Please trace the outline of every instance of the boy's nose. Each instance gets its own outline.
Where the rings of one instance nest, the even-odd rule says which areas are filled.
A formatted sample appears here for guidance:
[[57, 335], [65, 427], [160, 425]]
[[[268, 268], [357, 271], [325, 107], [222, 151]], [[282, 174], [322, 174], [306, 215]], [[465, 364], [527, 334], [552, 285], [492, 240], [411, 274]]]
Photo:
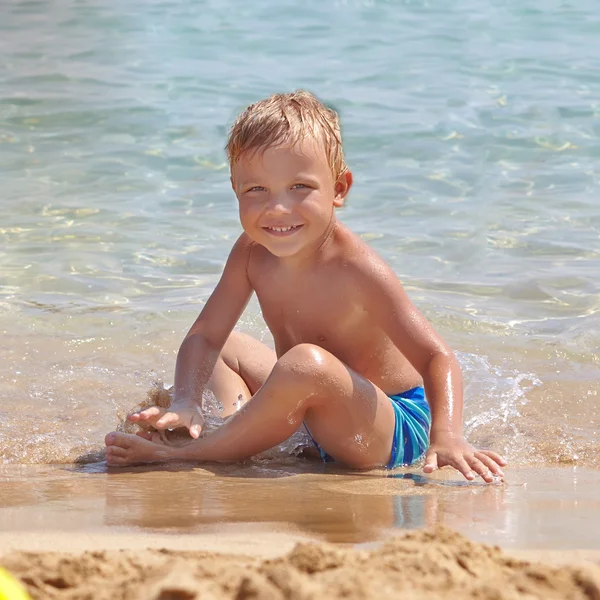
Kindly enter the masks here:
[[268, 205], [267, 209], [269, 213], [276, 214], [286, 214], [290, 212], [291, 208], [291, 203], [289, 199], [286, 195], [282, 194], [277, 196], [273, 195]]

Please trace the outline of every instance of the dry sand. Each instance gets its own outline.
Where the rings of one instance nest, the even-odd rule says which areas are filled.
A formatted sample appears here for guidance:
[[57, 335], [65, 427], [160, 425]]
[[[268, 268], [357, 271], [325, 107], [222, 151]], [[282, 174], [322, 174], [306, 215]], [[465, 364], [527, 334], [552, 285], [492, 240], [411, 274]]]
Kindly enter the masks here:
[[292, 551], [280, 557], [269, 559], [195, 551], [179, 551], [164, 549], [110, 551], [100, 550], [76, 554], [54, 552], [34, 553], [18, 552], [7, 555], [0, 562], [20, 578], [34, 599], [138, 599], [142, 600], [243, 599], [315, 599], [330, 598], [491, 599], [543, 598], [548, 599], [600, 599], [600, 563], [582, 562], [578, 565], [554, 566], [511, 557], [498, 548], [472, 542], [457, 533], [445, 528], [429, 531], [419, 530], [394, 538], [373, 551], [362, 551], [321, 543], [298, 543]]

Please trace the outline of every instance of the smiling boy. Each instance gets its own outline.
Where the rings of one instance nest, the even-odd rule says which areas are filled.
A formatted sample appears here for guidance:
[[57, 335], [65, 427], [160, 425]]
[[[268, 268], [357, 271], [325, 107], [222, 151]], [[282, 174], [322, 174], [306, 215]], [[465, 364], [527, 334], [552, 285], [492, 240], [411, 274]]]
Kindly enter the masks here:
[[[323, 458], [360, 469], [411, 464], [426, 453], [425, 472], [450, 464], [471, 480], [478, 474], [489, 483], [506, 462], [493, 451], [475, 449], [462, 438], [462, 381], [457, 358], [410, 301], [393, 271], [370, 247], [335, 219], [335, 209], [342, 206], [352, 185], [352, 174], [344, 162], [338, 116], [311, 94], [301, 91], [290, 94], [276, 94], [247, 108], [233, 125], [227, 146], [233, 188], [239, 203], [240, 220], [244, 231], [233, 247], [219, 282], [182, 344], [177, 357], [173, 402], [169, 410], [153, 407], [129, 416], [129, 421], [146, 423], [158, 429], [187, 427], [194, 440], [182, 447], [168, 446], [150, 434], [133, 435], [113, 432], [106, 436], [107, 463], [111, 466], [170, 460], [217, 461], [241, 461], [279, 444], [305, 424]], [[275, 353], [258, 341], [232, 330], [254, 292], [275, 343]], [[210, 389], [225, 407], [224, 416], [232, 415], [220, 428], [200, 438], [203, 421], [200, 407], [203, 392]], [[231, 415], [240, 396], [243, 406]]]

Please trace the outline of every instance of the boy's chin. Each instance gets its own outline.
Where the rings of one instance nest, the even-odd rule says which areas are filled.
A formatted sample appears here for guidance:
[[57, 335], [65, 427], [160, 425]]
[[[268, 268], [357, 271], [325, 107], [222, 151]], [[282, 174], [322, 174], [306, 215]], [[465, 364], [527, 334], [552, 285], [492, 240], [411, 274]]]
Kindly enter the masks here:
[[289, 258], [301, 253], [304, 248], [304, 244], [296, 244], [285, 247], [279, 244], [266, 244], [264, 243], [262, 244], [270, 253], [279, 258]]
[[267, 234], [251, 235], [253, 234], [247, 231], [248, 235], [253, 239], [253, 241], [261, 245], [272, 254], [280, 258], [286, 258], [294, 256], [302, 252], [307, 247], [307, 241], [304, 239], [278, 239]]
[[262, 238], [262, 239], [256, 241], [266, 248], [270, 253], [279, 258], [288, 258], [299, 254], [305, 249], [306, 243], [299, 240], [292, 242], [291, 241], [280, 242], [276, 240], [271, 240]]

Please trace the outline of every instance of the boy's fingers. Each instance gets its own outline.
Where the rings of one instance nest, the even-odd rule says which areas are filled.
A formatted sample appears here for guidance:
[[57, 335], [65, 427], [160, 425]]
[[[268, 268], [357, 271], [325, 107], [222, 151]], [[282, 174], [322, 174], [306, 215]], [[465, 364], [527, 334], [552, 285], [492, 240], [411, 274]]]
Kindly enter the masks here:
[[502, 457], [496, 453], [490, 450], [482, 450], [481, 453], [487, 456], [501, 466], [505, 466], [507, 465], [507, 461]]
[[484, 479], [488, 483], [493, 482], [493, 477], [491, 472], [489, 468], [475, 456], [469, 456], [467, 461], [470, 465], [473, 471], [474, 471]]
[[140, 420], [148, 420], [160, 415], [163, 409], [158, 407], [154, 406], [133, 414], [138, 416]]
[[179, 416], [175, 413], [170, 412], [166, 412], [161, 418], [156, 421], [155, 426], [157, 428], [165, 428], [174, 426], [180, 422]]
[[202, 424], [200, 423], [199, 422], [197, 417], [193, 417], [189, 428], [189, 431], [192, 438], [196, 439], [199, 437], [201, 430]]
[[423, 468], [423, 472], [430, 473], [434, 471], [438, 468], [437, 453], [434, 451], [429, 451], [426, 456], [426, 463]]
[[482, 463], [486, 465], [491, 472], [495, 475], [500, 476], [504, 476], [504, 474], [498, 463], [482, 452], [476, 453], [476, 456]]
[[147, 409], [141, 410], [127, 415], [127, 420], [134, 422], [144, 421], [155, 416], [159, 413], [158, 407], [152, 407]]
[[465, 478], [469, 480], [473, 480], [475, 476], [471, 470], [471, 468], [465, 459], [461, 457], [462, 458], [456, 458], [453, 462], [452, 466], [454, 466], [458, 471], [462, 473]]

